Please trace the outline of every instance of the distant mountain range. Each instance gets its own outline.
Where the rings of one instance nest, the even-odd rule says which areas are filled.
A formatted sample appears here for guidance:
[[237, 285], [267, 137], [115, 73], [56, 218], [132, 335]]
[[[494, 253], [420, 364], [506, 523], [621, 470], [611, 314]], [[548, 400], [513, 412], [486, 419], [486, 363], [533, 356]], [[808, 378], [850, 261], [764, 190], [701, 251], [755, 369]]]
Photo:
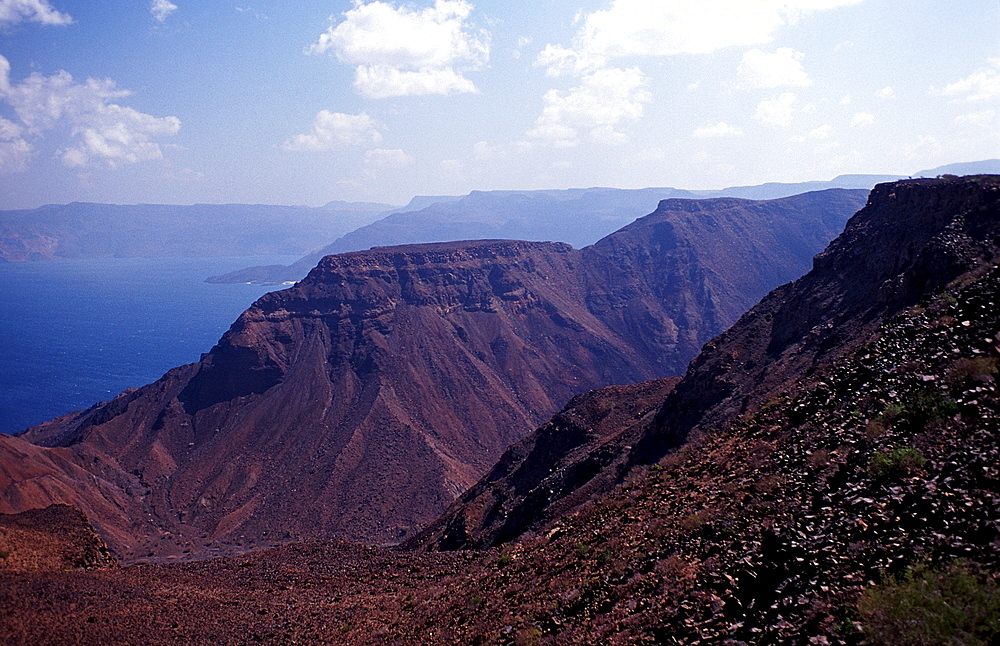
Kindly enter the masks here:
[[[665, 187], [630, 190], [609, 188], [526, 191], [476, 191], [461, 197], [420, 197], [380, 219], [350, 232], [289, 266], [257, 266], [209, 278], [209, 282], [229, 282], [275, 284], [290, 283], [301, 279], [325, 255], [393, 245], [473, 239], [510, 239], [566, 242], [578, 249], [586, 246], [653, 210], [661, 199], [733, 197], [759, 200], [772, 199], [831, 188], [870, 189], [878, 183], [904, 179], [895, 175], [841, 175], [832, 180], [794, 183], [770, 183], [713, 190], [688, 190]], [[945, 166], [920, 172], [917, 176], [1000, 172], [1000, 159]]]
[[392, 207], [384, 204], [332, 202], [320, 208], [262, 205], [118, 205], [83, 203], [44, 206], [36, 209], [0, 212], [0, 261], [22, 261], [58, 258], [243, 256], [272, 254], [295, 255], [310, 251], [336, 237], [379, 218]]

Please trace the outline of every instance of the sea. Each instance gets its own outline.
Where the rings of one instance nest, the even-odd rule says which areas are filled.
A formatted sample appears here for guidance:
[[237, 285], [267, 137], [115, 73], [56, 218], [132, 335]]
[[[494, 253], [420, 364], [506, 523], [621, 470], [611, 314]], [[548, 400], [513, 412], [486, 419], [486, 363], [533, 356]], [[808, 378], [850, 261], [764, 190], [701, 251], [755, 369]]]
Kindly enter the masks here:
[[123, 390], [153, 382], [171, 368], [200, 360], [201, 353], [208, 352], [239, 315], [264, 293], [284, 287], [241, 284], [208, 284], [205, 278], [254, 265], [293, 263], [297, 256], [271, 255], [246, 257], [65, 259], [22, 263], [0, 263], [0, 432], [13, 433], [55, 417], [111, 399]]

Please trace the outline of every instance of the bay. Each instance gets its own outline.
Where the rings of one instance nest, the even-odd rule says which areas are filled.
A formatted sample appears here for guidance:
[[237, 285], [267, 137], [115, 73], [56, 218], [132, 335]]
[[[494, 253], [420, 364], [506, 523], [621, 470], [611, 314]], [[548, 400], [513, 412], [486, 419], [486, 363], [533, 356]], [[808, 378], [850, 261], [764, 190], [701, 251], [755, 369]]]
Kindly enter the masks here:
[[251, 257], [82, 259], [0, 264], [0, 432], [11, 433], [110, 398], [129, 387], [138, 387], [154, 381], [171, 368], [198, 360], [203, 352], [208, 352], [235, 319], [261, 295], [282, 287], [239, 284], [205, 284], [206, 277], [254, 265], [289, 264], [298, 258], [291, 256], [255, 256]]

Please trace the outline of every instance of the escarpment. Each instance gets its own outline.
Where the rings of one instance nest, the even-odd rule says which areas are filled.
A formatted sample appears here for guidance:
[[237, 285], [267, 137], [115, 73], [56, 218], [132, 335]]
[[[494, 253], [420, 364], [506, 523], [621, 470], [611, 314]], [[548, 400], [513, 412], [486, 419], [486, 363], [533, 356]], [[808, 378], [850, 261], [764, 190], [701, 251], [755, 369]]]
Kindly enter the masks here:
[[[644, 417], [618, 427], [611, 441], [593, 441], [567, 447], [546, 459], [555, 467], [544, 479], [532, 479], [524, 469], [490, 473], [409, 545], [426, 549], [452, 549], [497, 545], [539, 528], [598, 493], [612, 489], [635, 465], [655, 463], [695, 436], [714, 433], [808, 383], [820, 369], [865, 342], [888, 319], [960, 279], [968, 281], [992, 269], [1000, 254], [1000, 184], [996, 175], [960, 179], [912, 180], [880, 185], [873, 190], [865, 207], [850, 220], [844, 232], [816, 257], [811, 272], [772, 291], [725, 332], [708, 342], [690, 365], [683, 379]], [[559, 415], [503, 455], [500, 465], [521, 463], [525, 447], [550, 444], [553, 429], [559, 427]], [[596, 460], [602, 465], [579, 477]]]
[[124, 560], [175, 555], [205, 555], [308, 538], [335, 536], [368, 543], [396, 543], [433, 519], [490, 468], [504, 450], [547, 419], [576, 394], [614, 384], [626, 384], [679, 374], [698, 348], [776, 283], [803, 273], [810, 259], [864, 201], [862, 191], [833, 190], [763, 202], [745, 200], [665, 201], [655, 213], [581, 251], [557, 242], [473, 241], [381, 248], [326, 257], [297, 286], [264, 296], [251, 306], [200, 362], [171, 370], [154, 384], [123, 393], [111, 401], [28, 430], [17, 439], [69, 455], [72, 466], [93, 474], [103, 500], [124, 500], [117, 516], [97, 514], [97, 502], [84, 511]]

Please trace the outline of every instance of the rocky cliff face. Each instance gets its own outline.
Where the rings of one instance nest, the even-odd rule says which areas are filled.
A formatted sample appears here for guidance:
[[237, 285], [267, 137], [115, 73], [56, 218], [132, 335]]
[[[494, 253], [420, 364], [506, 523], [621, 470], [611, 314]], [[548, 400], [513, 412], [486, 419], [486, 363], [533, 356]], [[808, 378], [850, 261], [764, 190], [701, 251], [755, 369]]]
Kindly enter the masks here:
[[[128, 557], [199, 553], [329, 534], [374, 543], [399, 542], [438, 514], [491, 466], [502, 451], [552, 414], [574, 394], [615, 383], [630, 383], [679, 373], [701, 344], [731, 322], [742, 308], [788, 274], [796, 275], [810, 256], [860, 202], [860, 192], [830, 191], [761, 203], [742, 200], [703, 201], [694, 206], [672, 200], [635, 225], [581, 252], [559, 243], [485, 241], [384, 248], [327, 257], [295, 288], [267, 295], [248, 309], [200, 363], [171, 370], [159, 381], [89, 410], [29, 430], [21, 439], [74, 453], [75, 464], [95, 474], [108, 497], [126, 497], [144, 521], [135, 540], [112, 543]], [[86, 509], [97, 527], [110, 523], [109, 537], [138, 531]], [[760, 262], [733, 261], [731, 252]]]
[[[611, 488], [633, 465], [653, 463], [685, 442], [691, 433], [704, 433], [772, 401], [828, 363], [869, 339], [874, 330], [888, 317], [964, 275], [990, 266], [1000, 250], [1000, 194], [996, 177], [906, 181], [877, 186], [866, 206], [852, 218], [843, 234], [815, 259], [812, 272], [773, 291], [722, 335], [711, 341], [691, 364], [685, 376], [648, 420], [618, 430], [617, 441], [598, 450], [566, 452], [551, 458], [558, 467], [542, 482], [524, 482], [515, 474], [504, 475], [502, 483], [491, 483], [489, 490], [504, 489], [504, 514], [486, 519], [474, 511], [487, 503], [476, 494], [487, 491], [482, 481], [444, 515], [451, 524], [444, 528], [442, 519], [410, 545], [449, 548], [494, 545], [513, 537], [501, 527], [537, 528], [582, 497], [574, 493], [581, 487], [590, 494]], [[594, 470], [591, 478], [579, 478], [580, 464], [593, 461], [599, 452], [604, 470]], [[550, 431], [545, 426], [523, 442], [543, 442]], [[546, 502], [527, 507], [527, 500]]]

